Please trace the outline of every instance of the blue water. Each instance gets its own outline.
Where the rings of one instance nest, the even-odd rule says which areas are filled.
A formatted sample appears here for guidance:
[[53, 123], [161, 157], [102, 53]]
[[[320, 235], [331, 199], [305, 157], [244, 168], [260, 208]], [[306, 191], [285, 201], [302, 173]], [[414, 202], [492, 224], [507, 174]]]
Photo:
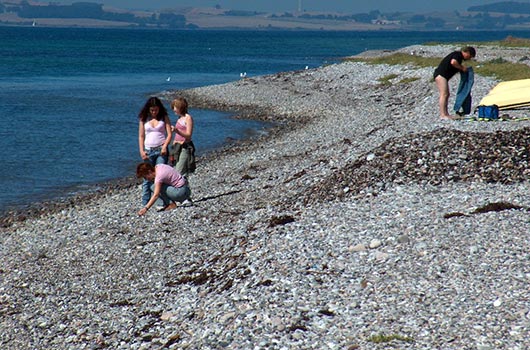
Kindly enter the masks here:
[[[175, 31], [161, 30], [0, 27], [0, 109], [3, 125], [0, 129], [0, 148], [3, 153], [3, 164], [0, 170], [0, 211], [58, 197], [70, 191], [82, 190], [93, 184], [132, 175], [136, 164], [140, 161], [137, 143], [137, 114], [149, 95], [167, 90], [188, 88], [235, 81], [243, 71], [251, 76], [317, 67], [369, 49], [391, 49], [428, 42], [464, 42], [502, 39], [507, 36], [530, 37], [530, 32], [382, 32], [268, 31]], [[194, 141], [200, 153], [221, 146], [227, 137], [238, 138], [266, 126], [258, 122], [233, 120], [228, 113], [195, 109], [190, 107], [195, 120]]]

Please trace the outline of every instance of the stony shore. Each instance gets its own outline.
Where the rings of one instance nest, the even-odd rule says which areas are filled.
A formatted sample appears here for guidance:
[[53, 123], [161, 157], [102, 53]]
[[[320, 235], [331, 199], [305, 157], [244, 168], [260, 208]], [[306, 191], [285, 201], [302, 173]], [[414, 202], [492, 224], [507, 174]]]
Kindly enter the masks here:
[[[262, 349], [528, 349], [530, 345], [530, 254], [529, 121], [477, 122], [439, 120], [431, 69], [346, 62], [316, 69], [247, 78], [227, 84], [165, 94], [167, 100], [174, 94], [185, 95], [193, 106], [237, 111], [241, 116], [273, 121], [278, 125], [267, 133], [246, 142], [234, 143], [199, 160], [197, 172], [190, 179], [195, 206], [167, 212], [149, 211], [145, 217], [138, 217], [140, 188], [128, 184], [22, 218], [5, 219], [0, 238], [0, 349]], [[473, 93], [475, 105], [497, 81], [476, 75]], [[442, 56], [455, 47], [439, 46], [403, 48], [415, 54]], [[517, 62], [524, 51], [498, 52], [493, 48], [479, 48], [479, 57], [509, 56]], [[391, 85], [379, 83], [380, 77], [397, 74]]]

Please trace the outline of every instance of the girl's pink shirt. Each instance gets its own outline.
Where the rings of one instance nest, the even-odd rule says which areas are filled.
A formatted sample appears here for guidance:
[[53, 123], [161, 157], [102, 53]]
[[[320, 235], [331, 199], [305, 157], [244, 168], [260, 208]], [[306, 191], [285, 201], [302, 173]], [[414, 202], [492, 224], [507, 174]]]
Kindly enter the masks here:
[[[182, 120], [179, 118], [176, 123], [174, 127], [180, 131], [186, 131], [187, 127], [184, 120], [183, 118], [181, 123], [178, 122]], [[174, 141], [180, 143], [184, 143], [186, 140], [187, 139], [176, 132], [175, 133]]]
[[156, 126], [157, 127], [152, 127], [149, 121], [144, 124], [145, 133], [145, 137], [144, 146], [149, 148], [158, 147], [162, 146], [166, 140], [166, 130], [164, 121], [159, 121]]
[[186, 179], [178, 172], [172, 167], [166, 164], [156, 164], [156, 175], [154, 181], [155, 184], [158, 183], [166, 184], [174, 187], [179, 188], [186, 185]]

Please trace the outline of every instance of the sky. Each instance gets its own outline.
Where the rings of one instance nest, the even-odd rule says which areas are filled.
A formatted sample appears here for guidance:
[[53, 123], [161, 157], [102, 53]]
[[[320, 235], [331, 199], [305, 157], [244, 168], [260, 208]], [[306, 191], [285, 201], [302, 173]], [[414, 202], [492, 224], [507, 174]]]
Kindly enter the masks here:
[[[83, 1], [100, 3], [105, 5], [128, 9], [142, 9], [155, 10], [164, 8], [193, 7], [213, 7], [218, 4], [223, 8], [229, 9], [272, 12], [293, 12], [298, 10], [299, 1], [303, 2], [301, 7], [307, 11], [318, 11], [360, 13], [376, 10], [383, 12], [415, 12], [452, 11], [464, 11], [471, 6], [500, 2], [505, 0], [248, 0], [98, 0], [63, 1], [59, 0], [60, 4], [66, 4]], [[514, 1], [530, 3], [530, 0], [516, 0]]]

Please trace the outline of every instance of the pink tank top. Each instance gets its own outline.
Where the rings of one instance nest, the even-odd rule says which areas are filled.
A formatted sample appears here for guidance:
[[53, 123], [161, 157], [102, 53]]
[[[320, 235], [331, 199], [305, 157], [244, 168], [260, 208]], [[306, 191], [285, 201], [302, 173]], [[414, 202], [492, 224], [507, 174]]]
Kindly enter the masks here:
[[[178, 122], [182, 120], [180, 119], [176, 121], [175, 128], [179, 130], [180, 131], [186, 131], [187, 127], [184, 120], [183, 118], [181, 123]], [[183, 143], [186, 141], [186, 138], [175, 132], [174, 142]]]
[[162, 146], [166, 140], [165, 125], [165, 121], [158, 121], [158, 124], [154, 127], [152, 127], [149, 121], [144, 124], [145, 133], [145, 137], [144, 146], [149, 148], [158, 147]]

